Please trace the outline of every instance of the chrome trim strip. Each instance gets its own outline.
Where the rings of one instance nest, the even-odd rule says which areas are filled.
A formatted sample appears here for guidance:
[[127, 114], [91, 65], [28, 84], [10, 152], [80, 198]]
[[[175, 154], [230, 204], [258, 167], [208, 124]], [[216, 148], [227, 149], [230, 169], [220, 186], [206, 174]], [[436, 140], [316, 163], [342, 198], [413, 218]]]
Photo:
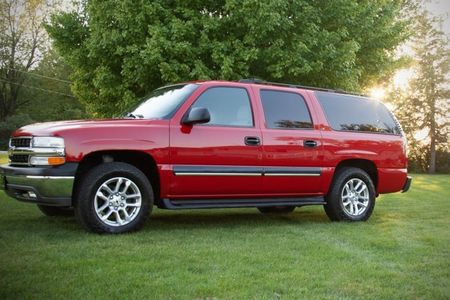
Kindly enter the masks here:
[[235, 172], [237, 173], [231, 172], [205, 172], [175, 172], [173, 173], [177, 176], [262, 176], [262, 173], [241, 173]]
[[177, 176], [274, 176], [272, 177], [287, 176], [298, 177], [321, 176], [321, 174], [317, 173], [263, 173], [237, 173], [215, 172], [175, 172], [173, 173]]
[[321, 174], [322, 168], [318, 167], [285, 167], [287, 166], [281, 167], [268, 166], [264, 167], [264, 175], [271, 176], [277, 176], [277, 174], [284, 174], [281, 176], [286, 176], [290, 175], [294, 176], [297, 174], [302, 174], [298, 176], [307, 176], [309, 175], [314, 176], [318, 176]]
[[321, 174], [319, 173], [265, 173], [264, 176], [298, 176], [302, 177], [317, 176], [321, 176]]
[[13, 154], [34, 155], [39, 154], [37, 155], [42, 155], [47, 156], [45, 155], [52, 156], [57, 155], [62, 156], [66, 155], [65, 154], [64, 148], [11, 148], [13, 149], [9, 149], [8, 154], [12, 155]]
[[8, 158], [8, 163], [13, 165], [20, 166], [29, 166], [29, 162], [26, 163], [22, 162], [13, 162], [9, 159]]
[[76, 177], [72, 176], [39, 176], [27, 175], [26, 178], [35, 179], [73, 179]]
[[207, 165], [174, 165], [172, 171], [175, 176], [289, 176], [314, 177], [321, 176], [322, 168], [318, 167], [285, 167], [281, 166], [277, 167], [273, 166], [251, 166]]

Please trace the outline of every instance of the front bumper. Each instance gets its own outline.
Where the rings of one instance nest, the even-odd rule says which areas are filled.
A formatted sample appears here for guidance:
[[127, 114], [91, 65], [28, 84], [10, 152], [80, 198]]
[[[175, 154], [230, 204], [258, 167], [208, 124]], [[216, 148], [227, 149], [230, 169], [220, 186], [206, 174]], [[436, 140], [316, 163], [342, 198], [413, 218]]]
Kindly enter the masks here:
[[78, 165], [77, 163], [67, 163], [63, 165], [55, 167], [16, 167], [5, 165], [0, 165], [0, 190], [5, 190], [8, 195], [18, 200], [38, 204], [53, 206], [72, 206], [72, 194], [75, 175]]

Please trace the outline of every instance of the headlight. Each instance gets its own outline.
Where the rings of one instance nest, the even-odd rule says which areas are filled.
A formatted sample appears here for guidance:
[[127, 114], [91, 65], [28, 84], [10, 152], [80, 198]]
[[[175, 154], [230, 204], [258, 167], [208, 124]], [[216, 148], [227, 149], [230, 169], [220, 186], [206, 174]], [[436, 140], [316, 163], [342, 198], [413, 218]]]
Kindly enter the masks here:
[[59, 137], [33, 137], [32, 140], [32, 147], [37, 148], [64, 148], [64, 139]]
[[53, 157], [35, 156], [31, 156], [29, 161], [30, 165], [37, 166], [41, 165], [50, 166], [61, 165], [65, 163], [65, 157]]
[[59, 137], [32, 137], [32, 145], [31, 149], [34, 153], [30, 155], [29, 164], [33, 166], [51, 166], [60, 165], [65, 163], [65, 155], [64, 157], [65, 148], [64, 139]]

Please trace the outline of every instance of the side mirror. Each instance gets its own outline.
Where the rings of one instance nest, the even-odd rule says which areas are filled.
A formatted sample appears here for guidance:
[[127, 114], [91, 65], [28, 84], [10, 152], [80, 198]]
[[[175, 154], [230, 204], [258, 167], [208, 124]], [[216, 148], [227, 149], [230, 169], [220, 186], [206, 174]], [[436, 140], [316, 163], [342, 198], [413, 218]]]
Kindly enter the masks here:
[[202, 107], [198, 107], [196, 108], [192, 108], [187, 115], [185, 115], [184, 119], [183, 117], [182, 124], [186, 125], [190, 125], [207, 123], [209, 122], [211, 118], [208, 109]]

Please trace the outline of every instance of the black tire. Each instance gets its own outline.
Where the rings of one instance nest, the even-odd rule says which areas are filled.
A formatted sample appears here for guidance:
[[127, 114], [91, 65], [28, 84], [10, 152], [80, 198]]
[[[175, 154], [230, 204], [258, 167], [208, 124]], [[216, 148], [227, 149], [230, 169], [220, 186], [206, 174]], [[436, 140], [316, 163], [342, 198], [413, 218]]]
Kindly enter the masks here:
[[[335, 221], [366, 221], [372, 214], [375, 204], [375, 187], [369, 175], [364, 171], [358, 168], [350, 167], [339, 170], [336, 174], [328, 194], [325, 198], [326, 202], [324, 206], [325, 211], [330, 220]], [[363, 183], [357, 188], [353, 189], [353, 192], [348, 193], [346, 192], [352, 190], [351, 186], [356, 186], [362, 181], [365, 185], [367, 192], [364, 192], [365, 197], [361, 197], [361, 194], [357, 193], [358, 190], [365, 191]], [[348, 182], [347, 190], [345, 187]], [[352, 210], [354, 214], [348, 211]], [[360, 199], [368, 199], [362, 201]], [[355, 204], [357, 208], [355, 212]]]
[[[130, 164], [119, 162], [111, 162], [99, 165], [88, 172], [79, 186], [79, 190], [75, 202], [75, 215], [80, 224], [89, 231], [97, 233], [124, 233], [138, 230], [145, 224], [153, 208], [154, 196], [152, 187], [146, 176], [138, 169]], [[126, 225], [112, 225], [106, 223], [110, 220], [102, 221], [96, 211], [95, 205], [98, 189], [110, 180], [114, 180], [117, 178], [122, 178], [131, 182], [140, 194], [140, 208], [134, 215], [131, 221], [125, 219]], [[104, 208], [112, 211], [115, 215], [116, 219], [120, 219], [119, 214], [121, 209], [127, 209], [126, 207], [117, 209], [118, 203], [114, 213], [110, 200], [109, 207]]]
[[258, 209], [261, 213], [268, 214], [286, 214], [290, 213], [294, 211], [296, 207], [294, 206], [271, 206], [267, 207], [258, 207]]
[[44, 215], [52, 217], [59, 216], [72, 216], [74, 215], [74, 211], [73, 208], [69, 207], [58, 207], [52, 206], [40, 205], [38, 204], [37, 206], [38, 208]]

